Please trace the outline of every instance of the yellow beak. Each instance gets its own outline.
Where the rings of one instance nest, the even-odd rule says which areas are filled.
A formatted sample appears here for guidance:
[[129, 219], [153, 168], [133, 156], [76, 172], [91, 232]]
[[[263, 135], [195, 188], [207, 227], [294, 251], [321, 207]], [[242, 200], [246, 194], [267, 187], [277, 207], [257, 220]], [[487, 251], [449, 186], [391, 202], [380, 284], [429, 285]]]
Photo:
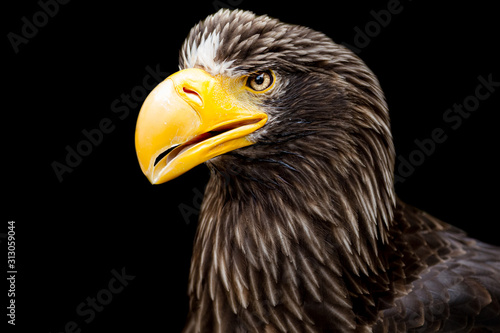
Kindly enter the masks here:
[[[138, 117], [136, 129], [135, 142], [137, 155], [141, 169], [152, 184], [160, 184], [177, 177], [196, 166], [214, 157], [236, 149], [250, 145], [254, 143], [248, 135], [262, 127], [267, 122], [267, 115], [246, 104], [237, 101], [228, 86], [224, 84], [221, 78], [212, 76], [204, 70], [192, 68], [180, 71], [170, 76], [153, 90], [145, 100]], [[171, 148], [174, 148], [160, 159], [157, 158]]]

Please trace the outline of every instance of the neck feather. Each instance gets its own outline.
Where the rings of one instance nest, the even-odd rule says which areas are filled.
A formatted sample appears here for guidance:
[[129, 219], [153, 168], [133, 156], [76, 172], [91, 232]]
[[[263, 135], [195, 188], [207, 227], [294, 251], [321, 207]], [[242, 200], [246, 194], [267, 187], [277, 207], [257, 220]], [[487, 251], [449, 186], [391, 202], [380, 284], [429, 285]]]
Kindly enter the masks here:
[[[371, 162], [359, 160], [359, 155], [349, 162], [345, 157], [325, 154], [322, 150], [332, 148], [311, 145], [309, 138], [294, 141], [295, 148], [307, 144], [307, 157], [281, 149], [261, 160], [233, 153], [216, 159], [211, 166], [212, 173], [204, 198], [199, 226], [194, 248], [190, 279], [191, 308], [205, 309], [191, 315], [200, 317], [195, 322], [200, 325], [211, 317], [210, 327], [219, 327], [223, 332], [225, 323], [241, 320], [240, 313], [245, 312], [248, 323], [257, 325], [272, 321], [269, 316], [289, 314], [288, 322], [298, 321], [305, 327], [326, 319], [325, 327], [341, 322], [347, 325], [356, 321], [354, 314], [366, 313], [368, 319], [376, 303], [366, 292], [374, 282], [387, 284], [385, 271], [389, 264], [377, 255], [388, 241], [388, 229], [393, 217], [393, 186], [381, 187], [382, 180], [369, 168], [357, 166]], [[305, 311], [309, 318], [296, 318]], [[275, 312], [281, 307], [287, 307], [286, 312]]]

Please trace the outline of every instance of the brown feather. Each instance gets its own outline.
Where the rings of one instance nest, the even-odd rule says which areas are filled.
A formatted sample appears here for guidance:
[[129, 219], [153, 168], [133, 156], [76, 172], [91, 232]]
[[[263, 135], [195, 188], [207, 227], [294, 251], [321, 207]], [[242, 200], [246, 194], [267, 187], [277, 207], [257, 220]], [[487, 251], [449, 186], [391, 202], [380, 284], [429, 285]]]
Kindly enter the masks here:
[[212, 173], [206, 189], [194, 246], [189, 286], [190, 304], [186, 333], [230, 332], [467, 332], [478, 329], [500, 332], [500, 249], [468, 238], [459, 230], [399, 201], [394, 193], [393, 178], [395, 154], [390, 131], [389, 114], [383, 93], [375, 76], [358, 57], [320, 32], [243, 11], [221, 10], [195, 26], [184, 43], [180, 57], [180, 68], [200, 67], [214, 75], [239, 76], [270, 69], [276, 74], [276, 87], [260, 97], [259, 107], [270, 116], [268, 123], [251, 137], [258, 143], [212, 159], [207, 163]]

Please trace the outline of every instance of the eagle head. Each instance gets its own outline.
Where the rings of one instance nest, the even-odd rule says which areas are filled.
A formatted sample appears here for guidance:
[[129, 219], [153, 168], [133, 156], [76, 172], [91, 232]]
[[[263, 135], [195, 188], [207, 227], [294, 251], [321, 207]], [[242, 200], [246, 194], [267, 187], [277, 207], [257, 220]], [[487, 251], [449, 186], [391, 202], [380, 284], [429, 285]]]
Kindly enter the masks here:
[[[267, 300], [272, 305], [278, 302], [278, 277], [289, 269], [304, 272], [303, 280], [308, 280], [308, 262], [312, 260], [329, 272], [322, 275], [340, 277], [348, 274], [335, 270], [341, 260], [352, 276], [386, 269], [377, 256], [380, 244], [386, 244], [396, 199], [393, 188], [394, 149], [391, 137], [387, 105], [376, 77], [357, 56], [322, 33], [306, 27], [288, 24], [267, 16], [259, 16], [247, 11], [223, 9], [203, 20], [191, 30], [180, 51], [180, 70], [158, 85], [146, 99], [138, 117], [136, 132], [136, 152], [142, 170], [153, 185], [166, 182], [205, 162], [211, 171], [211, 177], [206, 189], [193, 256], [190, 290], [196, 307], [209, 299], [232, 308], [235, 315], [239, 308], [252, 308], [258, 314], [259, 301]], [[246, 291], [251, 279], [243, 272], [261, 274], [259, 278], [269, 289], [251, 288], [255, 294]], [[311, 296], [316, 302], [315, 282], [310, 280]], [[342, 305], [347, 296], [340, 294], [334, 297]], [[256, 315], [263, 324], [270, 319], [263, 315]], [[224, 296], [216, 297], [217, 290], [224, 291]], [[206, 314], [199, 314], [200, 318], [211, 318]]]
[[[136, 135], [137, 152], [142, 170], [153, 184], [159, 184], [176, 177], [203, 162], [213, 162], [214, 157], [233, 151], [253, 157], [265, 158], [280, 150], [298, 151], [294, 146], [303, 142], [307, 150], [340, 154], [336, 160], [336, 165], [340, 172], [350, 163], [370, 162], [367, 168], [379, 164], [386, 184], [391, 184], [394, 154], [390, 132], [387, 107], [376, 77], [357, 56], [322, 33], [306, 27], [283, 23], [267, 16], [257, 16], [247, 11], [223, 9], [201, 22], [192, 29], [184, 43], [180, 55], [180, 71], [172, 75], [151, 92], [143, 106], [138, 119]], [[358, 161], [364, 155], [371, 161]], [[367, 147], [372, 151], [363, 151]]]

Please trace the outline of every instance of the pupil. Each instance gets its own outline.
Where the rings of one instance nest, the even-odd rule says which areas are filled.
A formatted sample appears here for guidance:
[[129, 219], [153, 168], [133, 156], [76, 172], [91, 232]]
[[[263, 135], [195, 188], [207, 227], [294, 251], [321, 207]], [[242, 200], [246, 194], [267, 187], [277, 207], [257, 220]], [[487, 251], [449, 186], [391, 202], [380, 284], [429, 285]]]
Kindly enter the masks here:
[[264, 76], [265, 75], [262, 74], [258, 75], [255, 79], [255, 83], [259, 85], [263, 84], [264, 82]]

